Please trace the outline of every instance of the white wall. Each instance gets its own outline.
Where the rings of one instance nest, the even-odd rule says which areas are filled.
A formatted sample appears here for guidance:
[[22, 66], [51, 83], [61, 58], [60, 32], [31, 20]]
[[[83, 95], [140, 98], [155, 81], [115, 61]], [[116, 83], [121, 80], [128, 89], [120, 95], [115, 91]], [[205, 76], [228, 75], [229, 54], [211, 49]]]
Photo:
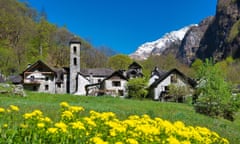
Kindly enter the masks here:
[[78, 75], [78, 85], [77, 92], [73, 94], [76, 95], [86, 95], [86, 93], [85, 86], [91, 83], [85, 78], [81, 75]]
[[[105, 89], [109, 91], [113, 91], [115, 93], [112, 93], [114, 97], [115, 96], [117, 95], [119, 90], [122, 90], [124, 95], [126, 92], [127, 81], [126, 80], [118, 79], [107, 79], [109, 80], [105, 80]], [[120, 86], [114, 86], [112, 85], [113, 81], [120, 81]]]
[[90, 76], [85, 78], [89, 80], [91, 84], [99, 83], [99, 79], [101, 81], [105, 79], [107, 77], [99, 77], [91, 76], [93, 77]]
[[[30, 83], [28, 84], [35, 83], [39, 83], [37, 92], [55, 93], [56, 89], [55, 88], [55, 79], [54, 75], [48, 74], [42, 74], [41, 72], [35, 71], [37, 72], [34, 72], [30, 74], [24, 79], [24, 83]], [[46, 77], [48, 77], [48, 80], [46, 80]], [[34, 77], [34, 79], [30, 78], [33, 77]], [[27, 86], [29, 87], [32, 85]], [[48, 89], [45, 88], [48, 87]]]
[[[172, 76], [175, 74], [170, 74], [169, 76], [164, 79], [164, 80], [160, 82], [154, 90], [154, 100], [158, 100], [162, 92], [165, 91], [165, 87], [170, 85], [171, 84], [171, 75]], [[185, 86], [187, 85], [185, 81], [178, 75], [177, 76], [177, 81], [176, 83], [172, 83], [173, 84], [180, 86]]]
[[150, 78], [148, 83], [148, 87], [149, 86], [155, 82], [159, 77], [160, 76], [154, 75], [151, 77]]

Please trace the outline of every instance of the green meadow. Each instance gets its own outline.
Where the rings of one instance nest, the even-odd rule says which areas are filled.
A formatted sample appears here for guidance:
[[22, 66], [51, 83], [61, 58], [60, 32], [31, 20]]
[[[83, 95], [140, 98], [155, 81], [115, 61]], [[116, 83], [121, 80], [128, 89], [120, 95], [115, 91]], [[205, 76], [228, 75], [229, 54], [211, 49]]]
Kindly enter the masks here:
[[[81, 106], [85, 108], [84, 115], [88, 115], [90, 110], [94, 110], [98, 112], [108, 112], [110, 111], [115, 113], [119, 119], [124, 119], [131, 115], [140, 115], [147, 114], [152, 118], [159, 117], [165, 120], [172, 121], [170, 122], [180, 121], [184, 122], [188, 126], [198, 126], [205, 127], [213, 131], [217, 132], [220, 136], [228, 139], [231, 143], [236, 144], [240, 143], [240, 113], [237, 113], [236, 120], [232, 122], [221, 118], [213, 118], [202, 115], [195, 112], [193, 107], [190, 102], [181, 104], [179, 103], [169, 103], [171, 102], [164, 103], [156, 101], [148, 100], [124, 99], [118, 97], [104, 96], [95, 97], [91, 96], [76, 96], [67, 94], [63, 95], [51, 94], [37, 93], [27, 92], [27, 97], [20, 97], [8, 95], [0, 95], [0, 107], [6, 108], [10, 105], [15, 105], [20, 108], [20, 112], [14, 116], [13, 123], [19, 123], [23, 120], [22, 116], [24, 113], [31, 112], [36, 109], [40, 110], [47, 116], [54, 120], [57, 118], [60, 112], [59, 109], [60, 108], [59, 104], [62, 102], [66, 102], [72, 105]], [[4, 117], [1, 117], [0, 124], [2, 124], [5, 122]]]

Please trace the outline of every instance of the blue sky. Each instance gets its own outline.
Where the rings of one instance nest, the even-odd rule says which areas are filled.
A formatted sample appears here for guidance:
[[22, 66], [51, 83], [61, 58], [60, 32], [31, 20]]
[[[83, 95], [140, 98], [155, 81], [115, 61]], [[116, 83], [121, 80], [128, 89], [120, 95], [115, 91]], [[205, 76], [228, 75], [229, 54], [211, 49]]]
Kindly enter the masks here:
[[217, 0], [21, 0], [29, 2], [30, 6], [40, 11], [43, 9], [46, 11], [48, 17], [48, 21], [59, 26], [66, 26], [73, 33], [90, 42], [95, 47], [105, 46], [110, 48], [119, 53], [125, 54], [129, 54], [135, 51], [143, 43], [156, 40], [168, 32], [179, 29], [187, 25], [199, 23], [202, 19], [215, 14]]

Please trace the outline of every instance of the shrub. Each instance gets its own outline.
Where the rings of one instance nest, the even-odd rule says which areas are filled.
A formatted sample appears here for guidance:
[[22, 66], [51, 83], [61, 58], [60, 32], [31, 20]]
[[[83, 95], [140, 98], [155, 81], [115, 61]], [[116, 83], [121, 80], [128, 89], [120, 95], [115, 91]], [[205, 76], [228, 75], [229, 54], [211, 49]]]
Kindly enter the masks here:
[[169, 96], [170, 94], [173, 98], [175, 102], [184, 102], [186, 97], [191, 94], [190, 87], [186, 86], [180, 86], [172, 84], [169, 86]]
[[234, 114], [237, 112], [239, 103], [238, 101], [238, 97], [233, 97], [231, 91], [231, 85], [227, 82], [226, 82], [223, 74], [219, 67], [215, 66], [212, 61], [206, 60], [206, 62], [201, 66], [197, 72], [198, 78], [200, 80], [198, 85], [197, 88], [197, 97], [196, 102], [194, 105], [196, 112], [198, 112], [206, 115], [215, 117], [218, 116], [222, 117], [229, 120], [234, 120]]
[[131, 98], [136, 98], [138, 99], [145, 98], [147, 94], [147, 89], [146, 91], [147, 84], [146, 80], [143, 78], [132, 78], [134, 79], [130, 79], [127, 85], [128, 91], [128, 96]]

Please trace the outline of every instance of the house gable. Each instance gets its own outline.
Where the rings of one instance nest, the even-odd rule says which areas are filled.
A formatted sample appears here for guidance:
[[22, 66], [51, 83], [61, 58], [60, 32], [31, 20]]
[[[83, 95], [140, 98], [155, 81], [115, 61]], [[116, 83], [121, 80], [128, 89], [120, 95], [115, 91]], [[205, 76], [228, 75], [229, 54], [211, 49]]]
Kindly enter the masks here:
[[67, 75], [65, 70], [63, 69], [58, 69], [52, 68], [40, 60], [35, 63], [22, 72], [23, 82], [24, 88], [29, 90], [41, 92], [52, 93], [66, 93], [67, 87]]
[[178, 70], [177, 69], [173, 69], [168, 72], [164, 74], [160, 77], [154, 82], [150, 85], [150, 88], [154, 88], [155, 87], [164, 80], [171, 75], [173, 76], [174, 75], [178, 77], [176, 78], [181, 78], [184, 82], [188, 83], [191, 87], [195, 87], [196, 83], [195, 81], [188, 77]]
[[196, 83], [195, 81], [186, 76], [178, 70], [177, 69], [173, 69], [163, 75], [158, 79], [150, 85], [149, 89], [150, 91], [150, 95], [153, 95], [153, 99], [158, 100], [161, 96], [162, 94], [167, 92], [169, 85], [174, 84], [180, 86], [184, 86], [188, 85], [193, 88], [195, 87]]
[[24, 69], [23, 73], [30, 72], [38, 71], [41, 72], [50, 72], [55, 73], [55, 71], [43, 62], [40, 60], [38, 60], [38, 61], [29, 67], [25, 70]]
[[136, 62], [133, 62], [133, 63], [129, 65], [128, 69], [142, 69], [142, 66]]
[[123, 73], [125, 73], [121, 70], [120, 70], [113, 72], [110, 76], [103, 80], [114, 79], [122, 79], [127, 81], [128, 79], [129, 78], [125, 77]]

